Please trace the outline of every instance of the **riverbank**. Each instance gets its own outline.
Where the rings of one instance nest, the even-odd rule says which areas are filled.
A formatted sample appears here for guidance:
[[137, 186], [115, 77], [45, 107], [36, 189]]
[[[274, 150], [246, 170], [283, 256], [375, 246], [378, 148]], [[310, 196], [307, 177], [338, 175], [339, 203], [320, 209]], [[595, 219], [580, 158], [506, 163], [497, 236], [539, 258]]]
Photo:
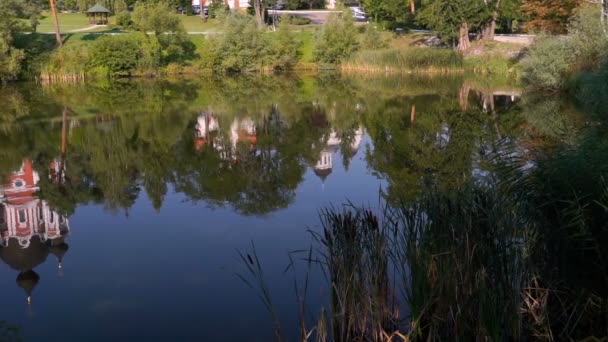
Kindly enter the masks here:
[[[211, 35], [148, 35], [137, 32], [123, 33], [117, 36], [115, 31], [101, 32], [76, 32], [64, 34], [64, 48], [57, 49], [53, 35], [32, 33], [18, 36], [16, 44], [26, 55], [20, 78], [24, 80], [53, 81], [70, 81], [102, 77], [149, 77], [186, 74], [195, 75], [223, 72], [272, 72], [278, 70], [294, 72], [328, 70], [363, 73], [413, 73], [436, 74], [459, 73], [492, 74], [507, 77], [518, 78], [518, 59], [525, 49], [525, 45], [494, 42], [476, 42], [470, 53], [461, 54], [448, 47], [436, 47], [426, 46], [433, 40], [430, 34], [413, 33], [397, 35], [367, 26], [356, 27], [354, 38], [358, 48], [348, 57], [334, 63], [324, 63], [318, 56], [318, 42], [321, 30], [289, 25], [285, 30], [259, 32], [254, 35], [266, 43], [249, 47], [247, 27], [237, 28], [233, 24], [228, 31]], [[100, 56], [99, 49], [116, 44], [116, 51]], [[130, 44], [133, 54], [118, 53], [120, 45]], [[218, 66], [220, 57], [222, 63], [228, 59], [232, 64]]]

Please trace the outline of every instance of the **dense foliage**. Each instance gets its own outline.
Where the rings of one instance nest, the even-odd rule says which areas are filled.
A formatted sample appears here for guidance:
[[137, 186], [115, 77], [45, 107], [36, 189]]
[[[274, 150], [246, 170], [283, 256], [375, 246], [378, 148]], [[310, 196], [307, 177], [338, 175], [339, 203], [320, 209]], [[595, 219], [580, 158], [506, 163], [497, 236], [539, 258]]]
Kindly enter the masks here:
[[131, 17], [135, 28], [143, 32], [153, 32], [157, 36], [163, 33], [174, 34], [181, 34], [185, 32], [183, 25], [179, 17], [170, 7], [166, 2], [151, 3], [149, 2], [137, 2]]
[[580, 0], [522, 0], [521, 12], [526, 19], [525, 27], [531, 30], [543, 31], [551, 33], [564, 33], [575, 8], [583, 2]]
[[564, 37], [544, 37], [531, 47], [529, 54], [523, 61], [523, 80], [535, 88], [547, 90], [562, 90], [568, 86], [568, 82], [574, 75], [582, 70], [593, 70], [602, 66], [606, 58], [606, 50], [608, 46], [608, 40], [604, 34], [597, 6], [593, 5], [581, 6], [576, 12], [568, 28], [568, 35]]
[[332, 14], [319, 32], [315, 38], [315, 60], [321, 63], [338, 64], [352, 55], [359, 47], [359, 43], [357, 37], [357, 32], [352, 19], [349, 13], [347, 11], [340, 16]]
[[288, 21], [282, 22], [276, 32], [266, 32], [259, 28], [255, 20], [251, 17], [238, 14], [231, 14], [225, 18], [223, 32], [214, 37], [210, 38], [203, 56], [203, 67], [207, 67], [219, 72], [235, 72], [268, 69], [289, 69], [297, 63], [299, 43], [288, 27]]
[[29, 31], [32, 27], [27, 27], [22, 19], [31, 18], [37, 16], [37, 8], [29, 2], [24, 0], [3, 0], [0, 4], [0, 83], [10, 81], [16, 79], [21, 69], [21, 63], [25, 57], [25, 53], [14, 46], [16, 34], [21, 31]]
[[91, 54], [89, 62], [91, 66], [107, 70], [107, 74], [112, 75], [130, 75], [135, 69], [140, 58], [140, 45], [137, 40], [130, 36], [121, 36], [117, 37], [103, 37], [94, 42], [91, 48]]

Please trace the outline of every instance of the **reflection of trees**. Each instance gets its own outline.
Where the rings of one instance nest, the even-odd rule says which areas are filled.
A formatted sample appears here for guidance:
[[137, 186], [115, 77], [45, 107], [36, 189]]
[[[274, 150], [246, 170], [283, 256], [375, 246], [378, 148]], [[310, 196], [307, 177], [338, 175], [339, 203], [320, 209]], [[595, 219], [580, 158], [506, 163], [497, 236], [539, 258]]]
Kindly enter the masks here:
[[174, 182], [177, 191], [183, 192], [190, 198], [196, 200], [204, 200], [213, 205], [221, 206], [228, 203], [240, 212], [247, 214], [263, 214], [286, 206], [293, 200], [297, 186], [302, 180], [308, 161], [314, 159], [315, 154], [310, 147], [320, 138], [320, 134], [305, 117], [287, 126], [283, 124], [279, 114], [274, 107], [267, 116], [257, 122], [255, 131], [257, 134], [255, 143], [248, 141], [240, 141], [233, 147], [229, 141], [220, 139], [221, 135], [228, 136], [227, 132], [220, 133], [220, 137], [216, 139], [215, 145], [207, 144], [198, 152], [187, 137], [183, 138], [176, 154], [177, 158], [175, 165], [176, 169]]
[[485, 138], [492, 138], [493, 132], [487, 128], [492, 117], [467, 104], [468, 111], [461, 111], [462, 97], [456, 94], [452, 96], [434, 96], [398, 97], [387, 101], [379, 102], [378, 106], [370, 110], [365, 118], [365, 122], [375, 147], [367, 151], [367, 160], [371, 167], [388, 178], [388, 196], [393, 199], [414, 200], [423, 184], [434, 184], [444, 191], [458, 188], [471, 177], [475, 166], [475, 155], [482, 152], [482, 144]]
[[[389, 179], [389, 192], [415, 194], [421, 181], [436, 181], [448, 187], [457, 185], [464, 175], [469, 175], [479, 137], [486, 129], [481, 113], [461, 112], [458, 100], [459, 79], [346, 78], [334, 75], [321, 75], [305, 78], [253, 76], [204, 80], [105, 82], [89, 84], [65, 84], [14, 89], [11, 94], [14, 102], [27, 104], [21, 113], [16, 106], [0, 109], [0, 119], [9, 128], [0, 131], [0, 137], [7, 147], [0, 150], [3, 172], [11, 171], [26, 156], [40, 165], [47, 165], [59, 156], [65, 168], [62, 182], [54, 183], [47, 179], [41, 180], [42, 195], [64, 212], [72, 212], [77, 204], [91, 201], [102, 202], [110, 209], [129, 208], [144, 189], [155, 208], [159, 210], [171, 184], [192, 199], [203, 200], [214, 205], [231, 205], [243, 213], [262, 214], [288, 205], [307, 168], [316, 165], [330, 138], [337, 141], [346, 170], [361, 138], [361, 125], [369, 132], [375, 148], [368, 151], [368, 162], [373, 169]], [[210, 133], [208, 141], [193, 147], [195, 119], [200, 110], [215, 114], [220, 129]], [[236, 137], [228, 131], [232, 124], [246, 120], [255, 123], [255, 138], [234, 143]], [[69, 109], [67, 118], [61, 116], [64, 107]]]
[[525, 126], [526, 133], [531, 137], [546, 142], [552, 142], [565, 141], [573, 144], [578, 134], [579, 128], [583, 126], [585, 117], [576, 112], [569, 103], [563, 99], [556, 97], [536, 96], [531, 95], [523, 97], [522, 116], [526, 123]]

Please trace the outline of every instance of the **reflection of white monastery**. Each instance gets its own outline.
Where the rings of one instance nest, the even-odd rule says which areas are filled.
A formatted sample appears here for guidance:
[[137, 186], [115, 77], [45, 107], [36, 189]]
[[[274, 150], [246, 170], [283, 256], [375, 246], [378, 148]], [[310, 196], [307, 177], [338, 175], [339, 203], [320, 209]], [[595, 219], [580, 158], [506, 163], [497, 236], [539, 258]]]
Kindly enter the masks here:
[[235, 159], [236, 155], [235, 151], [239, 143], [246, 143], [252, 146], [257, 142], [256, 124], [249, 118], [239, 119], [235, 118], [231, 124], [229, 133], [227, 137], [222, 134], [218, 121], [213, 114], [205, 113], [200, 113], [197, 119], [197, 123], [195, 127], [195, 149], [199, 150], [208, 144], [212, 146], [214, 150], [218, 151], [223, 160], [228, 160]]
[[[224, 4], [230, 8], [235, 10], [237, 9], [250, 7], [249, 2], [248, 0], [224, 0]], [[206, 7], [204, 6], [209, 6], [211, 2], [210, 0], [192, 0], [192, 6], [201, 6]]]
[[[70, 230], [67, 218], [50, 209], [47, 202], [36, 198], [35, 194], [38, 190], [39, 174], [34, 170], [31, 160], [25, 160], [19, 170], [12, 173], [0, 188], [0, 258], [9, 266], [20, 273], [17, 278], [17, 284], [25, 290], [28, 296], [28, 303], [31, 303], [31, 294], [40, 277], [32, 270], [44, 262], [50, 252], [58, 258], [60, 270], [63, 255], [67, 252], [67, 245], [64, 241], [64, 237], [68, 234]], [[52, 182], [57, 178], [57, 163], [53, 162], [50, 166], [49, 175]]]
[[[342, 140], [335, 131], [332, 131], [329, 136], [325, 144], [325, 148], [321, 151], [319, 159], [317, 163], [314, 167], [315, 174], [324, 182], [326, 178], [330, 175], [333, 169], [333, 155], [338, 151], [341, 144], [342, 144]], [[353, 139], [350, 145], [351, 153], [356, 153], [360, 146], [364, 132], [363, 128], [359, 127], [354, 133]]]

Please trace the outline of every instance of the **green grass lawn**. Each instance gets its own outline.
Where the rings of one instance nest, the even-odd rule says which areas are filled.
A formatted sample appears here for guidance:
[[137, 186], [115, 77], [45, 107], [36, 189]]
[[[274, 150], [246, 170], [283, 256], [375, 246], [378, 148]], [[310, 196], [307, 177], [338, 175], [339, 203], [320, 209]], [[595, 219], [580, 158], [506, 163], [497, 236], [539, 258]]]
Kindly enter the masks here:
[[[76, 30], [84, 29], [90, 26], [88, 19], [84, 13], [59, 13], [58, 18], [61, 32], [68, 32]], [[190, 16], [182, 15], [181, 18], [187, 32], [193, 32], [216, 31], [219, 25], [218, 21], [214, 19], [209, 19], [206, 23], [198, 16]], [[54, 32], [52, 17], [49, 12], [44, 12], [39, 20], [40, 23], [36, 32], [43, 33], [50, 33]], [[102, 32], [108, 29], [101, 27], [101, 28], [94, 29], [89, 32]], [[110, 24], [114, 24], [115, 17], [111, 16], [109, 19]]]
[[[58, 16], [59, 25], [62, 32], [66, 32], [85, 28], [90, 26], [88, 19], [84, 13], [59, 13]], [[39, 25], [37, 31], [41, 33], [47, 33], [54, 32], [54, 29], [52, 17], [49, 12], [44, 12], [41, 19], [39, 19], [40, 24]]]
[[301, 43], [299, 50], [301, 57], [300, 61], [303, 63], [310, 63], [314, 62], [313, 49], [313, 32], [309, 31], [296, 32], [296, 35]]
[[216, 31], [220, 23], [215, 19], [210, 19], [206, 22], [203, 21], [200, 16], [196, 15], [186, 16], [188, 15], [179, 15], [187, 32], [197, 32], [212, 31]]

